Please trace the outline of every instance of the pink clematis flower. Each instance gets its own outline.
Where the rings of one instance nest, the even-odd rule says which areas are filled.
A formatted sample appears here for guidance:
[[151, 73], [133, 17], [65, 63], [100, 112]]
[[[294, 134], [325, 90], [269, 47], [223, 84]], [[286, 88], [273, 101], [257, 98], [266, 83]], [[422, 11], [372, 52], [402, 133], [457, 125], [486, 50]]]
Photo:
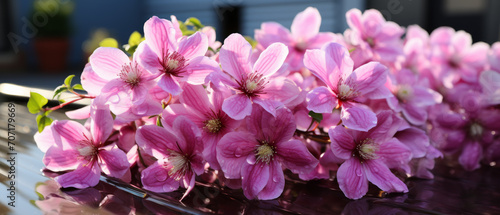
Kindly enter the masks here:
[[179, 116], [174, 121], [171, 126], [165, 123], [163, 128], [155, 125], [145, 125], [140, 127], [136, 133], [136, 140], [138, 145], [148, 154], [154, 156], [157, 160], [156, 162], [142, 171], [141, 180], [145, 189], [156, 192], [170, 192], [178, 189], [180, 184], [187, 189], [181, 200], [194, 188], [195, 176], [204, 173], [204, 164], [203, 159], [199, 153], [201, 145], [200, 138], [201, 132], [194, 123], [184, 116]]
[[299, 89], [293, 82], [282, 77], [272, 77], [281, 67], [288, 53], [287, 47], [280, 43], [274, 43], [264, 50], [253, 65], [250, 59], [252, 51], [252, 46], [239, 34], [231, 34], [225, 41], [219, 53], [219, 59], [224, 72], [220, 72], [218, 76], [222, 82], [236, 92], [236, 94], [226, 98], [222, 105], [222, 110], [233, 119], [239, 120], [252, 113], [252, 103], [257, 103], [274, 116], [277, 108], [295, 99], [299, 93]]
[[46, 153], [42, 161], [50, 171], [70, 171], [54, 178], [62, 187], [86, 188], [97, 185], [102, 172], [109, 176], [119, 178], [123, 176], [129, 169], [129, 165], [126, 154], [117, 147], [115, 143], [108, 142], [108, 138], [112, 132], [113, 126], [113, 119], [110, 113], [108, 106], [103, 104], [101, 98], [96, 98], [92, 104], [90, 116], [90, 130], [88, 130], [82, 125], [76, 122], [66, 120], [60, 121], [56, 121], [42, 132], [35, 135], [35, 140], [40, 149]]
[[399, 127], [398, 123], [394, 123], [396, 118], [391, 111], [383, 111], [377, 114], [378, 122], [377, 126], [371, 129], [367, 132], [362, 132], [346, 128], [342, 126], [337, 126], [329, 130], [329, 135], [332, 142], [331, 149], [336, 157], [347, 160], [341, 164], [337, 172], [337, 178], [340, 188], [348, 198], [354, 199], [358, 199], [364, 196], [368, 190], [368, 180], [386, 192], [408, 192], [407, 186], [391, 172], [389, 168], [395, 168], [402, 164], [405, 165], [410, 161], [412, 157], [410, 149], [393, 137]]
[[381, 62], [385, 64], [390, 64], [398, 60], [398, 59], [403, 53], [403, 49], [401, 41], [401, 37], [405, 30], [394, 22], [386, 21], [380, 12], [373, 9], [367, 10], [362, 14], [360, 10], [356, 9], [351, 9], [346, 14], [346, 19], [350, 29], [347, 29], [344, 34], [347, 42], [349, 44], [354, 48], [352, 55], [355, 62], [355, 68], [369, 61], [373, 60]]
[[254, 105], [252, 114], [246, 119], [247, 131], [241, 131], [231, 132], [225, 135], [219, 142], [217, 146], [217, 158], [226, 177], [230, 179], [242, 179], [242, 186], [245, 196], [250, 199], [260, 199], [264, 200], [277, 198], [283, 192], [285, 180], [284, 179], [283, 168], [287, 168], [296, 173], [305, 173], [313, 170], [318, 165], [318, 160], [312, 155], [301, 141], [297, 140], [291, 140], [295, 130], [295, 125], [292, 113], [287, 108], [281, 108], [277, 110], [276, 117], [265, 111], [260, 106]]
[[[216, 88], [206, 88], [215, 90], [208, 91], [201, 85], [190, 85], [188, 84], [184, 86], [183, 91], [180, 95], [180, 104], [172, 104], [168, 105], [162, 115], [163, 124], [173, 121], [177, 116], [182, 115], [187, 117], [193, 121], [202, 132], [201, 137], [204, 145], [202, 155], [209, 163], [213, 169], [221, 169], [216, 158], [216, 146], [219, 140], [227, 133], [234, 130], [239, 126], [239, 122], [229, 117], [226, 113], [222, 111], [222, 103], [229, 92], [216, 90]], [[210, 91], [210, 97], [207, 95]]]
[[209, 73], [220, 70], [218, 63], [204, 56], [208, 49], [208, 40], [205, 34], [198, 32], [188, 37], [182, 37], [177, 40], [177, 35], [178, 31], [170, 21], [154, 16], [144, 23], [145, 42], [141, 43], [137, 49], [140, 64], [147, 70], [160, 77], [158, 84], [163, 90], [175, 96], [182, 92], [181, 84], [185, 82], [192, 84], [201, 84], [205, 83], [205, 78]]
[[[114, 114], [118, 115], [126, 111], [133, 105], [137, 105], [143, 103], [147, 96], [149, 89], [153, 87], [156, 83], [153, 75], [142, 68], [135, 60], [131, 61], [127, 55], [122, 51], [120, 49], [108, 47], [100, 47], [95, 50], [89, 59], [91, 67], [95, 74], [104, 80], [102, 83], [97, 77], [89, 80], [94, 82], [88, 88], [100, 88], [100, 92], [109, 105], [111, 110]], [[89, 84], [88, 81], [84, 81], [85, 85]], [[86, 74], [92, 74], [89, 70]], [[100, 83], [103, 84], [101, 88]]]
[[315, 8], [309, 7], [297, 14], [292, 23], [291, 28], [291, 32], [280, 24], [273, 22], [265, 22], [261, 24], [261, 29], [255, 30], [255, 39], [257, 40], [259, 49], [263, 50], [268, 47], [273, 43], [280, 42], [288, 46], [289, 54], [285, 62], [289, 64], [291, 70], [300, 70], [303, 66], [303, 60], [304, 54], [307, 49], [312, 49], [319, 48], [326, 43], [340, 39], [336, 35], [330, 32], [320, 33], [319, 31], [321, 23], [321, 17], [319, 11]]
[[327, 86], [321, 86], [314, 89], [307, 95], [308, 109], [318, 113], [331, 113], [335, 107], [341, 107], [341, 115], [342, 123], [349, 128], [357, 130], [366, 131], [373, 127], [377, 124], [377, 119], [375, 113], [367, 106], [359, 103], [364, 96], [365, 98], [378, 99], [387, 98], [393, 96], [387, 88], [383, 86], [387, 78], [387, 68], [381, 64], [376, 62], [371, 62], [361, 66], [353, 71], [353, 62], [349, 55], [349, 53], [345, 47], [336, 43], [329, 43], [320, 49], [308, 50], [305, 55], [304, 62], [305, 66]]

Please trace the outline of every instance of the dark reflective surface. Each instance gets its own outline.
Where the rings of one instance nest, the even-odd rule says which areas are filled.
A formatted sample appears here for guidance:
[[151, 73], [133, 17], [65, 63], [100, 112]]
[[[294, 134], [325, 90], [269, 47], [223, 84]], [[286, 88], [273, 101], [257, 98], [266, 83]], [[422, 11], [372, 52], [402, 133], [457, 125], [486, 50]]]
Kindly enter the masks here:
[[[36, 146], [32, 136], [36, 132], [35, 115], [29, 114], [23, 103], [16, 103], [15, 131], [16, 135], [15, 158], [15, 208], [8, 205], [11, 200], [6, 196], [11, 182], [8, 177], [10, 169], [7, 141], [8, 141], [7, 126], [7, 102], [0, 103], [0, 148], [1, 152], [0, 173], [1, 187], [0, 214], [176, 214], [180, 212], [190, 214], [317, 214], [481, 214], [500, 214], [500, 168], [485, 166], [473, 172], [467, 172], [448, 161], [438, 160], [434, 170], [435, 180], [406, 179], [409, 190], [408, 194], [384, 194], [372, 185], [366, 197], [355, 201], [345, 198], [335, 181], [328, 180], [304, 182], [296, 179], [294, 175], [289, 173], [284, 192], [278, 199], [270, 201], [247, 200], [241, 190], [233, 190], [216, 183], [205, 183], [201, 177], [195, 188], [182, 203], [178, 201], [185, 190], [162, 194], [149, 193], [132, 185], [102, 176], [100, 183], [95, 187], [81, 190], [73, 189], [59, 189], [56, 183], [50, 179], [55, 174], [43, 170], [42, 153]], [[53, 113], [54, 117], [65, 118], [62, 113]]]

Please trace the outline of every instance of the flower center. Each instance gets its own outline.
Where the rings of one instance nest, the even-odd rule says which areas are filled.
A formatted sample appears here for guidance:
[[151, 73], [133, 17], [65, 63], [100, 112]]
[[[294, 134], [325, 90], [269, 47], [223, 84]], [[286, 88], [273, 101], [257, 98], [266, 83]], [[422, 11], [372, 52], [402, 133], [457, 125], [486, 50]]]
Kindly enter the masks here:
[[375, 42], [373, 38], [369, 37], [365, 39], [367, 40], [366, 41], [370, 46], [371, 48], [375, 47]]
[[186, 173], [191, 169], [189, 160], [187, 156], [175, 151], [171, 150], [170, 155], [167, 159], [167, 163], [171, 165], [173, 167], [168, 171], [169, 176], [178, 181], [184, 177]]
[[273, 156], [275, 152], [275, 147], [273, 146], [268, 145], [267, 141], [264, 141], [264, 144], [257, 147], [256, 152], [255, 150], [256, 162], [263, 162], [267, 164], [273, 159]]
[[371, 138], [368, 138], [364, 140], [357, 144], [356, 148], [353, 153], [352, 156], [359, 158], [361, 160], [368, 160], [377, 159], [378, 157], [377, 153], [379, 149], [379, 145], [372, 140]]
[[216, 133], [221, 130], [222, 126], [222, 122], [217, 118], [213, 118], [209, 120], [207, 120], [204, 122], [205, 126], [204, 127], [208, 132], [212, 133]]
[[484, 129], [482, 126], [477, 123], [472, 123], [474, 124], [470, 125], [469, 129], [469, 133], [471, 137], [475, 138], [479, 138], [483, 135]]
[[162, 73], [163, 72], [168, 75], [176, 76], [177, 77], [181, 77], [181, 75], [184, 71], [182, 70], [188, 65], [187, 63], [187, 59], [179, 53], [175, 51], [171, 53], [167, 52], [161, 63], [163, 69]]
[[249, 97], [253, 97], [257, 96], [262, 93], [265, 87], [265, 85], [269, 82], [263, 76], [263, 75], [256, 72], [254, 72], [249, 75], [242, 80], [237, 82], [239, 86], [237, 89], [238, 90], [242, 93]]
[[347, 100], [351, 98], [355, 97], [359, 94], [358, 93], [355, 89], [348, 85], [344, 83], [339, 82], [338, 89], [338, 99], [343, 100]]
[[141, 77], [142, 71], [138, 68], [138, 64], [134, 62], [129, 63], [131, 64], [126, 64], [122, 66], [122, 69], [119, 74], [118, 74], [121, 80], [127, 84], [132, 88], [138, 85], [141, 81]]
[[299, 51], [300, 52], [304, 52], [307, 48], [308, 44], [307, 43], [303, 41], [300, 41], [296, 43], [295, 46], [295, 50]]
[[78, 151], [81, 156], [86, 157], [95, 155], [96, 151], [95, 147], [93, 146], [85, 146], [80, 148], [79, 147]]
[[413, 90], [410, 86], [406, 85], [401, 85], [397, 91], [396, 95], [399, 100], [403, 102], [407, 101], [409, 99], [413, 96]]

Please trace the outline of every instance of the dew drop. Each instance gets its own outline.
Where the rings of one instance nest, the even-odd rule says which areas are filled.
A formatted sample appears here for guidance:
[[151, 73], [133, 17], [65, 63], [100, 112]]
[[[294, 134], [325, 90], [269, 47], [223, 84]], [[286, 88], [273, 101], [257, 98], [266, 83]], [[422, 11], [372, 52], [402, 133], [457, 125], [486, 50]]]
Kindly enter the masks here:
[[274, 182], [278, 182], [279, 181], [279, 177], [277, 176], [273, 176], [273, 178], [272, 178]]
[[252, 165], [256, 163], [256, 159], [255, 156], [251, 155], [249, 155], [246, 160], [248, 164]]
[[161, 170], [163, 171], [159, 171], [155, 173], [154, 172], [156, 180], [161, 181], [165, 181], [167, 178], [168, 172], [167, 174], [166, 170]]
[[238, 158], [242, 156], [242, 149], [238, 147], [235, 151], [234, 154], [234, 156]]
[[120, 100], [119, 96], [116, 94], [114, 95], [113, 95], [109, 97], [109, 101], [112, 103], [118, 103]]
[[363, 175], [362, 171], [359, 169], [356, 170], [356, 175], [360, 177]]

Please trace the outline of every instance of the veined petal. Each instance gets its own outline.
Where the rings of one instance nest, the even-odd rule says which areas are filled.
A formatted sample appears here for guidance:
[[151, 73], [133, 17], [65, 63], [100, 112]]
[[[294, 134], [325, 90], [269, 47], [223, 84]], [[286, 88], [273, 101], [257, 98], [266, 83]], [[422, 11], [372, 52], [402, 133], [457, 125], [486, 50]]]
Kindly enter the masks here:
[[408, 192], [408, 189], [406, 185], [390, 171], [388, 167], [379, 160], [367, 160], [364, 164], [366, 176], [368, 180], [384, 191], [391, 192]]
[[276, 117], [276, 110], [284, 106], [282, 102], [266, 99], [254, 98], [253, 101], [256, 104], [260, 105], [266, 111], [272, 115], [274, 117]]
[[275, 160], [276, 161], [271, 161], [269, 164], [269, 171], [270, 175], [268, 179], [267, 183], [263, 189], [257, 195], [257, 199], [262, 200], [269, 200], [274, 199], [279, 197], [283, 191], [285, 183], [284, 174], [281, 166], [280, 163]]
[[65, 112], [66, 116], [70, 118], [71, 119], [86, 119], [90, 117], [90, 105], [89, 105], [81, 108], [70, 111]]
[[354, 138], [351, 133], [347, 129], [342, 126], [336, 126], [334, 127], [329, 129], [328, 133], [331, 141], [331, 145], [330, 146], [333, 153], [336, 157], [347, 160], [348, 159], [352, 157], [353, 149], [354, 151], [356, 146]]
[[377, 62], [370, 62], [360, 66], [353, 72], [354, 76], [352, 74], [348, 79], [348, 83], [351, 79], [356, 78], [356, 80], [351, 80], [356, 83], [355, 90], [362, 94], [366, 94], [371, 92], [378, 88], [383, 87], [386, 82], [387, 78], [387, 67]]
[[87, 164], [80, 164], [75, 170], [56, 177], [53, 179], [57, 182], [64, 188], [71, 187], [81, 189], [94, 186], [98, 184], [100, 176], [100, 171], [99, 166], [95, 163], [89, 163]]
[[247, 162], [247, 156], [253, 156], [255, 148], [258, 144], [255, 139], [255, 135], [247, 132], [230, 132], [220, 139], [217, 145], [217, 159], [220, 165], [222, 170], [227, 178], [232, 179], [237, 179], [241, 178], [241, 173], [243, 164]]
[[184, 39], [181, 39], [180, 44], [179, 42], [178, 52], [186, 58], [188, 59], [192, 59], [199, 56], [204, 56], [208, 49], [208, 40], [207, 36], [203, 33], [202, 33], [198, 31], [197, 32], [190, 36]]
[[262, 52], [257, 60], [254, 65], [253, 71], [261, 74], [265, 77], [269, 77], [276, 73], [283, 64], [288, 54], [288, 47], [281, 43], [273, 43]]
[[197, 147], [202, 147], [202, 144], [200, 140], [201, 136], [201, 132], [197, 126], [190, 120], [185, 116], [179, 116], [174, 120], [172, 128], [177, 136], [177, 148], [180, 148], [181, 152], [190, 155], [194, 154]]
[[121, 71], [123, 65], [127, 64], [131, 61], [124, 52], [119, 49], [110, 47], [98, 47], [89, 58], [90, 63], [93, 71], [100, 77], [107, 80], [111, 80], [117, 78], [117, 74]]
[[306, 97], [307, 103], [307, 109], [313, 111], [317, 113], [331, 113], [338, 103], [338, 101], [334, 93], [329, 89], [323, 86], [321, 86], [314, 89], [308, 93]]
[[95, 98], [91, 106], [90, 127], [90, 131], [92, 135], [92, 138], [95, 144], [104, 143], [109, 137], [113, 129], [114, 121], [109, 108], [101, 99]]
[[169, 75], [165, 75], [161, 77], [158, 83], [159, 86], [165, 91], [175, 96], [179, 95], [182, 91], [182, 89], [180, 86], [179, 82], [173, 77]]
[[405, 117], [411, 124], [416, 125], [422, 125], [426, 122], [427, 118], [427, 113], [426, 109], [417, 106], [413, 104], [402, 104], [403, 107], [402, 112]]
[[232, 34], [226, 38], [222, 47], [219, 53], [219, 58], [221, 65], [222, 70], [237, 80], [242, 80], [245, 75], [251, 73], [250, 57], [252, 52], [252, 46], [239, 34]]
[[160, 60], [165, 56], [160, 56], [151, 49], [150, 45], [146, 44], [148, 43], [142, 42], [144, 43], [140, 43], [136, 50], [134, 54], [134, 59], [137, 59], [138, 64], [144, 68], [146, 70], [152, 74], [159, 75], [161, 74], [163, 70], [163, 66], [161, 65]]
[[394, 137], [386, 142], [380, 144], [377, 154], [384, 163], [388, 168], [397, 168], [407, 164], [412, 158], [412, 154], [409, 148]]
[[176, 136], [164, 129], [155, 125], [145, 125], [138, 128], [136, 135], [136, 141], [139, 146], [147, 153], [154, 156], [155, 158], [160, 159], [164, 157], [169, 154], [170, 154], [169, 149], [177, 149], [176, 140]]
[[364, 31], [364, 27], [362, 23], [363, 21], [362, 14], [360, 10], [355, 8], [348, 11], [347, 11], [346, 15], [346, 19], [347, 23], [351, 29], [356, 30], [354, 31], [362, 32]]
[[333, 87], [335, 87], [330, 89], [336, 89], [338, 83], [340, 78], [346, 80], [348, 76], [350, 76], [353, 70], [354, 63], [350, 56], [349, 52], [346, 47], [338, 43], [332, 42], [323, 46], [321, 50], [325, 50], [325, 57], [327, 62], [334, 62], [332, 63], [327, 63], [327, 72], [329, 72], [328, 77], [329, 83], [332, 83]]
[[207, 76], [213, 72], [221, 72], [219, 64], [215, 61], [207, 57], [203, 56], [198, 56], [189, 61], [189, 63], [184, 69], [188, 75], [184, 76], [183, 79], [184, 80], [191, 84], [197, 85], [200, 84], [204, 84], [208, 81], [205, 80]]
[[368, 182], [364, 167], [354, 158], [352, 158], [347, 160], [341, 165], [337, 171], [337, 179], [340, 189], [344, 192], [345, 196], [351, 199], [358, 199], [362, 197], [367, 193], [368, 189]]
[[183, 89], [183, 91], [181, 95], [180, 96], [180, 101], [190, 107], [191, 107], [200, 113], [207, 113], [212, 109], [213, 109], [212, 105], [209, 100], [206, 89], [201, 85], [194, 85], [186, 84]]
[[141, 172], [141, 181], [143, 185], [144, 189], [150, 190], [151, 191], [161, 193], [166, 192], [170, 192], [178, 189], [179, 185], [179, 181], [177, 181], [169, 176], [168, 172], [173, 167], [171, 166], [164, 167], [157, 162], [156, 162], [145, 169]]
[[153, 16], [145, 22], [144, 27], [144, 34], [146, 42], [154, 53], [159, 57], [164, 57], [167, 51], [177, 50], [177, 43], [175, 35], [176, 31], [174, 27], [170, 21]]
[[412, 152], [413, 158], [420, 158], [425, 156], [427, 152], [429, 145], [430, 145], [429, 138], [426, 133], [422, 130], [414, 127], [410, 127], [410, 128], [397, 132], [395, 136], [398, 140], [410, 148], [411, 152]]
[[251, 114], [252, 110], [252, 103], [250, 99], [244, 95], [240, 94], [237, 94], [225, 99], [222, 105], [222, 110], [230, 117], [237, 120], [240, 120]]
[[[77, 122], [73, 121], [64, 120], [62, 121], [56, 121], [52, 123], [52, 127], [53, 137], [56, 144], [64, 150], [71, 148], [75, 148], [79, 143], [79, 142], [83, 140], [87, 140], [87, 138], [91, 138], [90, 134], [86, 128], [82, 125]], [[49, 131], [51, 130], [46, 130]]]
[[374, 112], [367, 106], [362, 104], [354, 103], [343, 103], [342, 107], [341, 114], [342, 123], [347, 127], [351, 129], [362, 131], [367, 131], [377, 125], [377, 118]]
[[319, 12], [316, 8], [308, 7], [303, 11], [297, 14], [294, 19], [291, 26], [291, 32], [296, 40], [302, 40], [306, 41], [316, 35], [319, 31], [321, 23], [321, 17]]
[[281, 24], [274, 22], [263, 22], [260, 29], [255, 30], [255, 38], [262, 47], [267, 47], [273, 43], [277, 42], [281, 42], [286, 44], [290, 44], [292, 40], [290, 31], [286, 28], [281, 25]]
[[278, 156], [279, 160], [285, 167], [289, 169], [293, 172], [297, 174], [308, 173], [318, 165], [319, 161], [310, 153], [305, 145], [302, 141], [298, 140], [290, 140], [288, 141], [279, 142], [276, 146], [276, 155]]
[[37, 132], [35, 133], [34, 137], [35, 143], [36, 141], [37, 146], [42, 152], [46, 153], [47, 150], [51, 147], [58, 144], [57, 142], [56, 144], [56, 138], [55, 140], [54, 135], [52, 127], [58, 121], [56, 120], [50, 125], [45, 128], [41, 133]]
[[471, 171], [479, 168], [480, 166], [480, 160], [482, 159], [483, 155], [483, 150], [479, 142], [468, 142], [463, 148], [459, 158], [458, 160], [459, 162], [465, 170]]
[[90, 63], [87, 63], [81, 75], [81, 83], [83, 88], [87, 91], [89, 95], [98, 96], [101, 92], [101, 90], [104, 86], [109, 80], [102, 78], [94, 72]]
[[287, 141], [292, 138], [296, 128], [295, 121], [291, 111], [286, 108], [280, 108], [276, 110], [275, 116], [273, 116], [269, 113], [263, 110], [263, 108], [258, 106], [259, 105], [254, 105], [252, 113], [246, 120], [247, 126], [248, 131], [254, 134], [256, 139], [265, 140], [277, 143]]
[[[306, 68], [310, 70], [313, 74], [314, 75], [326, 84], [330, 89], [334, 89], [337, 87], [333, 86], [337, 84], [338, 83], [331, 83], [329, 78], [330, 74], [332, 71], [327, 69], [336, 67], [335, 62], [331, 61], [327, 61], [325, 56], [325, 52], [322, 50], [316, 49], [312, 49], [314, 50], [307, 50], [304, 55], [304, 64]], [[334, 65], [329, 65], [332, 64]]]
[[68, 150], [63, 150], [59, 147], [55, 145], [54, 145], [47, 150], [45, 156], [44, 154], [43, 162], [49, 170], [58, 172], [59, 171], [63, 171], [76, 169], [80, 163], [86, 164], [84, 162], [80, 162], [78, 158], [79, 154], [78, 151], [70, 149]]
[[99, 163], [102, 172], [109, 176], [117, 178], [121, 178], [128, 170], [130, 165], [128, 161], [127, 156], [124, 151], [120, 149], [114, 144], [113, 144], [99, 150]]
[[251, 164], [244, 162], [241, 168], [242, 176], [242, 186], [244, 194], [248, 199], [257, 199], [258, 195], [264, 188], [267, 184], [269, 178], [274, 176], [270, 176], [270, 165], [265, 164], [260, 162], [255, 164]]

